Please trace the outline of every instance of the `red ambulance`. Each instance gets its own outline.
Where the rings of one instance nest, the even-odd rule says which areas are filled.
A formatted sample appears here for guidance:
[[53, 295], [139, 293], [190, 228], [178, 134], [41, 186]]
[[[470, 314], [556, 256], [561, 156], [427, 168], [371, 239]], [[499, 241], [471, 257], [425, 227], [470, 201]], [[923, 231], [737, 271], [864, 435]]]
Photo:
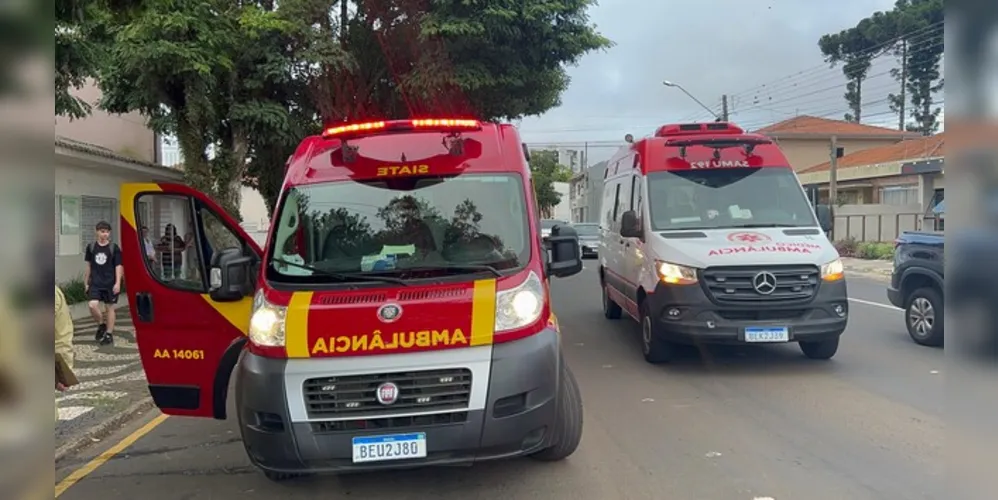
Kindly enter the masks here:
[[[562, 355], [560, 332], [550, 303], [549, 278], [574, 275], [583, 269], [577, 236], [568, 226], [554, 229], [549, 252], [544, 250], [526, 149], [514, 126], [461, 119], [416, 119], [337, 125], [304, 140], [287, 163], [284, 183], [263, 248], [210, 198], [186, 186], [169, 184], [125, 184], [121, 194], [122, 242], [130, 305], [142, 361], [154, 402], [165, 414], [225, 419], [230, 382], [234, 377], [235, 411], [249, 459], [274, 481], [308, 473], [460, 464], [526, 455], [543, 460], [562, 460], [574, 452], [582, 436], [582, 402], [577, 384]], [[172, 225], [180, 239], [156, 237], [166, 225]]]

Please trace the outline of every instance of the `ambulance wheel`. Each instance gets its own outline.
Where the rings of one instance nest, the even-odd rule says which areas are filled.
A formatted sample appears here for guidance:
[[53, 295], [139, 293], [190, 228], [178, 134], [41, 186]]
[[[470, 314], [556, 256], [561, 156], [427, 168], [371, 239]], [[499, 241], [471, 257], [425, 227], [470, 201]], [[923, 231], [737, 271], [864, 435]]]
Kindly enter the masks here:
[[602, 300], [604, 316], [608, 319], [614, 319], [612, 320], [620, 319], [622, 314], [622, 308], [611, 299], [608, 293], [607, 285], [604, 283], [601, 288], [602, 290]]
[[581, 393], [577, 381], [569, 367], [563, 362], [561, 385], [559, 391], [557, 409], [557, 420], [555, 431], [555, 444], [531, 455], [532, 458], [542, 461], [560, 461], [572, 455], [578, 447], [581, 441], [583, 429], [583, 407]]
[[804, 355], [810, 359], [821, 360], [828, 360], [836, 355], [839, 345], [839, 336], [829, 340], [810, 342], [799, 342], [799, 346]]
[[642, 353], [646, 361], [653, 364], [667, 363], [675, 357], [676, 345], [663, 338], [656, 326], [652, 317], [649, 307], [645, 301], [640, 307], [642, 343]]

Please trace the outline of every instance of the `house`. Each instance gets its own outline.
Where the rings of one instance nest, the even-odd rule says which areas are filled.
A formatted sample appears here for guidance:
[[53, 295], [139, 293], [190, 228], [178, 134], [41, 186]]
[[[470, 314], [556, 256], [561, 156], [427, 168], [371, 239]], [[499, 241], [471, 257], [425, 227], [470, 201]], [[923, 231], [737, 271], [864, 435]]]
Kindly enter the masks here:
[[[933, 136], [910, 139], [893, 144], [859, 151], [839, 158], [836, 167], [836, 187], [838, 194], [837, 204], [919, 205], [923, 208], [933, 206], [943, 199], [944, 187], [945, 132]], [[797, 172], [801, 183], [807, 187], [818, 189], [819, 202], [827, 203], [831, 163], [827, 161]]]
[[793, 169], [798, 172], [831, 159], [832, 140], [835, 139], [836, 155], [840, 158], [859, 151], [891, 145], [906, 139], [921, 137], [919, 134], [881, 127], [819, 117], [802, 115], [776, 123], [754, 132], [774, 139], [785, 153]]
[[112, 225], [112, 240], [120, 242], [119, 194], [120, 184], [128, 182], [180, 182], [183, 178], [182, 171], [161, 165], [160, 138], [146, 124], [146, 120], [138, 113], [114, 115], [95, 108], [101, 92], [95, 85], [89, 84], [73, 93], [95, 107], [87, 118], [74, 120], [64, 117], [55, 117], [54, 161], [55, 201], [55, 267], [57, 283], [64, 283], [82, 275], [84, 267], [83, 254], [85, 247], [95, 240], [95, 224], [103, 219]]
[[599, 205], [602, 199], [602, 190], [607, 161], [601, 161], [574, 175], [569, 182], [571, 222], [598, 222]]
[[[933, 136], [910, 139], [893, 144], [859, 151], [839, 158], [836, 163], [836, 220], [833, 232], [840, 238], [847, 236], [863, 241], [891, 241], [903, 230], [942, 229], [942, 221], [934, 209], [944, 201], [945, 132]], [[798, 172], [798, 179], [819, 203], [829, 203], [830, 160]]]

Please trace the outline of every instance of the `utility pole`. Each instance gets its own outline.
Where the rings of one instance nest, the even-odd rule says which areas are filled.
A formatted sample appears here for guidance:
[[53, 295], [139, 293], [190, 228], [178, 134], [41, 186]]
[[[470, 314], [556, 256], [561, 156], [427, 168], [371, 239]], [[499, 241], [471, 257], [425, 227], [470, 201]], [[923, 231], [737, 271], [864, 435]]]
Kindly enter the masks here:
[[838, 155], [837, 136], [832, 136], [830, 147], [830, 158], [829, 181], [829, 207], [834, 209], [837, 203], [837, 165]]
[[728, 96], [726, 94], [722, 96], [722, 108], [721, 121], [728, 122], [729, 120]]

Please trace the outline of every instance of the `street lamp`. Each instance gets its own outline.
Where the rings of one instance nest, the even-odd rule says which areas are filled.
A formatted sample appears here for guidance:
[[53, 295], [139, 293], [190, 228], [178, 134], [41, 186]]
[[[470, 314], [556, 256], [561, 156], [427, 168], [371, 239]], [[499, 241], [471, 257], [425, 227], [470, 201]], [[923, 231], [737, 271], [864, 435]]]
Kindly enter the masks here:
[[662, 82], [664, 86], [677, 88], [706, 110], [712, 114], [715, 118], [717, 122], [722, 121], [721, 117], [714, 111], [699, 100], [679, 84], [667, 80]]

